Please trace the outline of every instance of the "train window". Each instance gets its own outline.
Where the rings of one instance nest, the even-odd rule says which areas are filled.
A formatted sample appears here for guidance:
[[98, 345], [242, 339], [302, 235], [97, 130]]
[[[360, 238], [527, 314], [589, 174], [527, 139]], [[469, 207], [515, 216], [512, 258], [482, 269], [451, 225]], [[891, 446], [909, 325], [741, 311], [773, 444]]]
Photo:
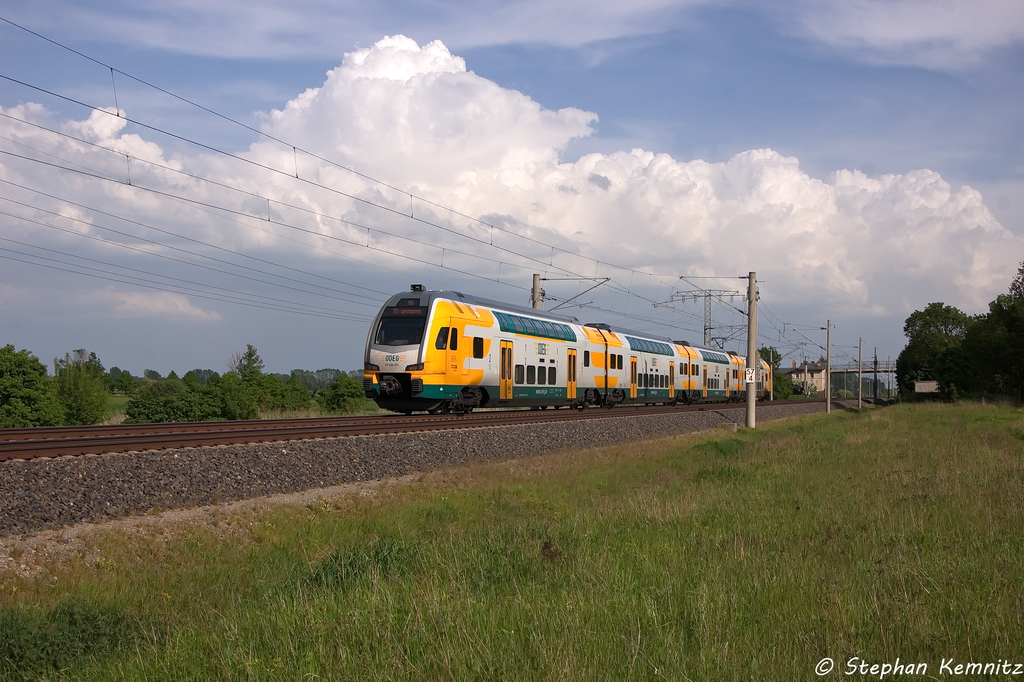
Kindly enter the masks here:
[[667, 382], [668, 377], [666, 375], [662, 375], [661, 380], [661, 387], [666, 389], [668, 385]]
[[[422, 316], [399, 317], [386, 315], [380, 320], [380, 325], [374, 338], [374, 343], [378, 345], [391, 346], [398, 346], [417, 345], [423, 342], [426, 324], [426, 314]], [[419, 309], [403, 309], [415, 312]]]
[[696, 365], [691, 365], [691, 374], [695, 376], [699, 376], [700, 375], [700, 371], [698, 366]]
[[474, 337], [473, 342], [473, 357], [479, 359], [484, 357], [484, 339], [481, 337]]
[[583, 366], [585, 367], [589, 367], [590, 365], [590, 352], [589, 350], [585, 350], [583, 356]]
[[548, 367], [548, 385], [556, 385], [557, 381], [556, 367]]
[[518, 364], [520, 365], [515, 365], [515, 384], [524, 384], [524, 376], [525, 370], [524, 365]]
[[449, 329], [450, 328], [446, 326], [441, 328], [438, 333], [435, 342], [435, 348], [439, 350], [444, 350], [447, 348], [447, 344]]
[[623, 369], [623, 358], [622, 354], [617, 356], [618, 360], [618, 369]]
[[458, 349], [458, 344], [459, 332], [457, 327], [452, 327], [451, 329], [449, 347], [450, 345], [450, 349], [454, 351]]
[[542, 366], [538, 368], [537, 377], [537, 383], [541, 385], [546, 384], [547, 372], [545, 367]]
[[531, 385], [536, 383], [536, 367], [531, 365], [526, 367], [526, 383]]

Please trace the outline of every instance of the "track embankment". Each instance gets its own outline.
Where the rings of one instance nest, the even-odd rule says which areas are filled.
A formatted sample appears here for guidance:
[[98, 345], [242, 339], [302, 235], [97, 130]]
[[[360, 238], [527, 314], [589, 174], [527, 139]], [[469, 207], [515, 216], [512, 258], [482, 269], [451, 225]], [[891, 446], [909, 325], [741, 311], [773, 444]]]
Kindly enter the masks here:
[[[24, 534], [84, 522], [96, 522], [150, 511], [199, 506], [364, 481], [474, 462], [510, 459], [556, 451], [618, 444], [744, 423], [744, 407], [710, 407], [704, 411], [652, 414], [606, 413], [608, 417], [506, 426], [483, 426], [416, 432], [350, 436], [76, 456], [0, 462], [0, 535]], [[758, 422], [824, 411], [824, 402], [797, 402], [758, 406]]]

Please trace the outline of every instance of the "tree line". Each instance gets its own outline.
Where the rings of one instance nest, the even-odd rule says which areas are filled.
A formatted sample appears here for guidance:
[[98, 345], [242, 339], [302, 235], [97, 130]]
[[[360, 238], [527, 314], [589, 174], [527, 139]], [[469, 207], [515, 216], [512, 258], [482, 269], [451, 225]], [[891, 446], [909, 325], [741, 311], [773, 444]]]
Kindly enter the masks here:
[[54, 360], [53, 373], [32, 353], [9, 344], [0, 349], [0, 428], [96, 424], [105, 420], [113, 395], [128, 397], [124, 410], [126, 423], [254, 419], [263, 411], [316, 410], [327, 413], [350, 413], [368, 409], [373, 404], [365, 400], [361, 384], [361, 370], [346, 372], [336, 369], [294, 370], [288, 375], [265, 372], [264, 362], [254, 346], [248, 344], [245, 351], [233, 355], [223, 375], [208, 369], [193, 369], [180, 377], [173, 371], [165, 377], [147, 368], [139, 378], [115, 366], [107, 371], [95, 353], [80, 348]]
[[1003, 396], [1024, 400], [1024, 261], [1008, 290], [989, 303], [989, 312], [972, 316], [942, 302], [931, 303], [922, 310], [914, 311], [906, 320], [904, 330], [909, 342], [897, 359], [897, 379], [902, 393], [913, 394], [915, 381], [937, 380], [942, 396], [952, 399], [965, 396]]

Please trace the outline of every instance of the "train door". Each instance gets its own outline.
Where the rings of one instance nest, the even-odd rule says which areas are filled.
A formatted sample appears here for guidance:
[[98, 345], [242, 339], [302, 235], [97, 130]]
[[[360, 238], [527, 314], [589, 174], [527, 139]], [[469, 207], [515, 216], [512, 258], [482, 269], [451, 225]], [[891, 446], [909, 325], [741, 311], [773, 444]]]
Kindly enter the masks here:
[[447, 341], [444, 355], [445, 359], [446, 384], [453, 387], [462, 385], [462, 379], [460, 370], [459, 345], [460, 338], [459, 319], [451, 319], [448, 327], [449, 331], [449, 337]]
[[704, 364], [703, 369], [703, 397], [707, 397], [708, 393], [708, 366]]
[[638, 372], [637, 365], [637, 357], [631, 355], [630, 360], [630, 398], [636, 398], [638, 394], [637, 387]]
[[577, 391], [577, 349], [567, 349], [567, 399], [575, 399]]
[[673, 398], [675, 395], [675, 363], [670, 361], [669, 366], [669, 379], [668, 377], [669, 398]]
[[501, 400], [511, 400], [513, 396], [513, 343], [510, 341], [500, 341], [500, 365], [499, 388], [499, 395]]
[[730, 364], [730, 368], [726, 370], [724, 385], [725, 389], [725, 394], [726, 398], [730, 397], [732, 385], [732, 370]]

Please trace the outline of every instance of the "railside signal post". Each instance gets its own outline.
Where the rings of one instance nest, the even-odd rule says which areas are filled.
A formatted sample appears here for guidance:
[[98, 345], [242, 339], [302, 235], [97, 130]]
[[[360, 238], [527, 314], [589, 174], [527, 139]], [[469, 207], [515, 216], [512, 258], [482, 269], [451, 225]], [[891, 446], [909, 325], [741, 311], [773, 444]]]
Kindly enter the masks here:
[[756, 381], [759, 368], [757, 361], [757, 311], [756, 307], [757, 297], [756, 272], [749, 272], [748, 277], [748, 337], [745, 373], [746, 387], [746, 427], [753, 429], [756, 425], [756, 396], [757, 386]]

